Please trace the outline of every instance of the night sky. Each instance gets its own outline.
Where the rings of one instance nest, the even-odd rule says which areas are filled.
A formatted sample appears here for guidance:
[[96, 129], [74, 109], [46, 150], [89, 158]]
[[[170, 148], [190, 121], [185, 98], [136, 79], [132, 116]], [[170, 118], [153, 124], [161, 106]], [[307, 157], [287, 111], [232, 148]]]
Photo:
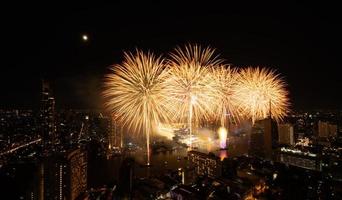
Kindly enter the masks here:
[[[39, 108], [40, 82], [42, 78], [49, 80], [53, 86], [58, 108], [100, 108], [102, 104], [100, 95], [103, 78], [109, 66], [122, 60], [122, 52], [139, 48], [152, 51], [158, 54], [165, 54], [176, 46], [191, 43], [205, 44], [215, 48], [227, 62], [239, 67], [250, 66], [266, 66], [277, 70], [287, 82], [293, 109], [342, 108], [342, 82], [340, 69], [341, 39], [341, 25], [339, 5], [305, 4], [248, 4], [226, 4], [213, 2], [186, 4], [173, 1], [169, 3], [154, 1], [142, 4], [122, 3], [95, 5], [86, 3], [77, 5], [65, 4], [41, 5], [31, 3], [2, 6], [1, 17], [1, 55], [0, 84], [0, 108]], [[82, 41], [82, 34], [87, 34], [90, 39], [86, 42]]]

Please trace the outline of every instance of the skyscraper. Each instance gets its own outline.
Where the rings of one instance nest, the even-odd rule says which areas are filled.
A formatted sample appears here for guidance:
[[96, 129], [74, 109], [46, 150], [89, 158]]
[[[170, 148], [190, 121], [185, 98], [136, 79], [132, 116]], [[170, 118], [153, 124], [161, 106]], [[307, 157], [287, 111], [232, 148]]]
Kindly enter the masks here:
[[110, 130], [108, 132], [108, 144], [109, 142], [108, 147], [110, 151], [113, 147], [117, 147], [118, 146], [117, 135], [117, 124], [114, 119], [110, 119], [110, 128], [109, 126]]
[[67, 169], [68, 170], [70, 179], [69, 180], [69, 186], [68, 190], [70, 199], [72, 200], [76, 199], [79, 195], [87, 189], [87, 155], [85, 151], [81, 149], [77, 149], [73, 151], [72, 151], [68, 154], [66, 158], [69, 165]]
[[337, 125], [331, 124], [328, 122], [319, 121], [318, 124], [318, 136], [321, 137], [325, 137], [336, 136], [337, 134]]
[[78, 149], [68, 151], [64, 153], [54, 155], [46, 159], [42, 167], [44, 180], [41, 187], [44, 191], [41, 192], [45, 199], [60, 200], [73, 200], [77, 198], [80, 194], [86, 190], [87, 186], [87, 156], [86, 152], [82, 149], [78, 148]]
[[278, 128], [279, 142], [281, 144], [294, 145], [294, 129], [292, 125], [290, 124], [278, 124]]
[[58, 142], [58, 138], [56, 134], [55, 113], [55, 99], [52, 94], [52, 91], [50, 87], [49, 83], [44, 80], [42, 82], [41, 107], [40, 113], [41, 123], [41, 128], [40, 132], [42, 139], [44, 148], [51, 144], [54, 144]]
[[260, 157], [264, 157], [264, 142], [263, 135], [264, 137], [264, 132], [263, 128], [260, 123], [259, 124], [258, 121], [252, 126], [249, 143], [249, 154], [255, 156]]
[[267, 118], [262, 120], [256, 121], [252, 128], [251, 132], [250, 147], [250, 153], [254, 155], [260, 156], [269, 159], [271, 159], [273, 155], [273, 149], [277, 148], [278, 144], [278, 136], [277, 123], [273, 120], [271, 118]]
[[118, 184], [119, 195], [124, 199], [131, 199], [132, 192], [133, 188], [134, 170], [135, 165], [135, 161], [133, 158], [129, 157], [124, 159], [120, 167], [119, 178], [119, 186]]

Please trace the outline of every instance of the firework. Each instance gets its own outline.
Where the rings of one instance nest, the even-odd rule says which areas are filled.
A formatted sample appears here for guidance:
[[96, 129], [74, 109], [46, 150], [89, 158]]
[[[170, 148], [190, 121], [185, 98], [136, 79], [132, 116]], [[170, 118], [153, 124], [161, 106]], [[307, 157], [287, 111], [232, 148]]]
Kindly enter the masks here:
[[220, 127], [218, 131], [220, 146], [221, 149], [225, 149], [226, 148], [227, 134], [228, 134], [226, 129], [224, 127]]
[[187, 121], [189, 128], [189, 145], [191, 150], [192, 122], [197, 122], [202, 119], [206, 119], [210, 117], [213, 111], [212, 105], [215, 100], [215, 83], [211, 77], [210, 68], [220, 64], [222, 61], [215, 56], [215, 50], [210, 48], [203, 48], [197, 45], [188, 45], [183, 48], [176, 48], [174, 52], [170, 54], [170, 58], [168, 62], [169, 74], [169, 78], [167, 79], [169, 100], [173, 104], [168, 107], [173, 110], [174, 118], [178, 121]]
[[251, 67], [240, 70], [235, 90], [237, 91], [236, 93], [237, 103], [236, 107], [246, 116], [252, 118], [252, 123], [259, 119], [266, 118], [269, 114], [278, 121], [282, 119], [286, 114], [289, 105], [288, 100], [288, 93], [285, 88], [285, 84], [283, 80], [273, 71], [268, 69], [262, 68], [252, 68]]
[[227, 116], [234, 119], [239, 117], [238, 109], [237, 111], [234, 106], [237, 100], [235, 97], [236, 89], [235, 85], [237, 80], [237, 70], [225, 65], [220, 65], [220, 66], [212, 70], [212, 76], [213, 80], [216, 84], [215, 85], [216, 94], [215, 109], [216, 118], [220, 120], [221, 124], [221, 127], [225, 127], [226, 123]]
[[160, 123], [155, 127], [153, 128], [156, 129], [156, 133], [161, 136], [165, 137], [170, 140], [172, 140], [175, 135], [174, 130], [174, 128], [169, 124], [164, 124]]
[[165, 70], [164, 59], [155, 56], [151, 53], [143, 53], [142, 51], [136, 50], [135, 54], [129, 53], [124, 53], [124, 60], [121, 64], [115, 65], [111, 68], [112, 72], [106, 78], [104, 96], [106, 98], [107, 102], [106, 106], [117, 116], [121, 123], [136, 132], [142, 132], [146, 135], [147, 145], [147, 164], [150, 165], [150, 160], [149, 141], [152, 127], [162, 121], [167, 121], [167, 111], [164, 100], [166, 100], [165, 79], [167, 75]]
[[221, 161], [223, 161], [226, 157], [227, 159], [228, 155], [227, 150], [223, 149], [225, 150], [220, 150], [219, 156]]

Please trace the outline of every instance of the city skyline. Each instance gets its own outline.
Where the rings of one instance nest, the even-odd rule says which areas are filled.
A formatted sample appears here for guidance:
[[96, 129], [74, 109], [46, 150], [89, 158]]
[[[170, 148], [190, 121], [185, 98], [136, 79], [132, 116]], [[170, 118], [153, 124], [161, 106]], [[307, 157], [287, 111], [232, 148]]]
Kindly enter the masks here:
[[[103, 100], [100, 96], [103, 79], [111, 64], [122, 62], [122, 51], [137, 48], [151, 50], [158, 55], [165, 54], [178, 45], [182, 45], [192, 42], [210, 46], [218, 49], [227, 62], [237, 67], [258, 66], [271, 68], [282, 74], [287, 83], [294, 110], [302, 109], [341, 108], [341, 96], [337, 90], [341, 85], [337, 54], [339, 41], [336, 15], [332, 6], [289, 4], [281, 6], [271, 5], [227, 5], [185, 4], [180, 7], [166, 3], [152, 2], [143, 5], [118, 2], [110, 5], [96, 5], [91, 9], [87, 6], [66, 7], [59, 5], [41, 10], [33, 5], [28, 5], [29, 9], [10, 6], [8, 10], [13, 10], [13, 16], [5, 24], [6, 29], [4, 37], [6, 40], [3, 47], [6, 51], [4, 63], [1, 69], [1, 89], [3, 93], [0, 103], [0, 108], [38, 108], [40, 83], [43, 78], [49, 80], [53, 86], [58, 108], [101, 108]], [[175, 9], [179, 9], [176, 15], [171, 13]], [[64, 15], [57, 15], [62, 10]], [[41, 15], [47, 16], [41, 19]]]
[[3, 54], [0, 71], [0, 198], [40, 200], [159, 199], [169, 200], [204, 199], [209, 200], [234, 199], [238, 200], [275, 199], [342, 199], [342, 92], [339, 50], [341, 45], [340, 14], [338, 5], [318, 3], [251, 3], [201, 2], [153, 1], [136, 2], [127, 0], [104, 4], [86, 3], [79, 4], [15, 3], [6, 5], [0, 15], [4, 22], [1, 33]]

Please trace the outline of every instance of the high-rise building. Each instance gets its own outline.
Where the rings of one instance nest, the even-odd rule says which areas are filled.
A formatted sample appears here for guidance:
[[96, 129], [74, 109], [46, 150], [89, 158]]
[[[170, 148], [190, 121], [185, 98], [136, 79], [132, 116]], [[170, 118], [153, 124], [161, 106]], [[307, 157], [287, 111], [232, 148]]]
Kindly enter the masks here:
[[293, 145], [294, 145], [294, 129], [292, 125], [287, 123], [288, 124], [278, 124], [278, 128], [279, 142], [280, 144]]
[[70, 174], [69, 185], [70, 183], [69, 190], [69, 196], [71, 200], [72, 200], [76, 199], [79, 195], [87, 189], [87, 155], [85, 151], [80, 149], [76, 149], [68, 154], [67, 157], [67, 161], [69, 165], [69, 168], [67, 169]]
[[255, 156], [260, 157], [264, 157], [264, 137], [263, 139], [264, 132], [262, 127], [259, 123], [255, 123], [252, 128], [251, 131], [249, 143], [248, 148], [249, 146], [248, 152], [249, 150], [249, 154]]
[[337, 125], [332, 124], [328, 122], [319, 121], [318, 124], [318, 137], [327, 137], [336, 136], [337, 134]]
[[90, 137], [90, 120], [91, 120], [88, 114], [84, 114], [86, 115], [82, 116], [81, 121], [81, 127], [78, 135], [78, 139], [79, 141], [86, 140]]
[[267, 119], [260, 120], [255, 122], [253, 126], [251, 131], [250, 146], [249, 152], [253, 155], [255, 155], [269, 159], [271, 159], [273, 155], [273, 150], [277, 148], [278, 146], [278, 134], [277, 123], [273, 120], [270, 118], [265, 118]]
[[236, 177], [237, 175], [237, 167], [238, 165], [236, 157], [234, 158], [225, 158], [222, 162], [222, 175], [223, 177], [231, 179]]
[[55, 100], [52, 94], [52, 91], [50, 87], [49, 83], [43, 80], [42, 83], [41, 105], [40, 117], [41, 119], [41, 128], [40, 132], [42, 139], [44, 148], [45, 147], [51, 145], [49, 144], [54, 144], [58, 142], [58, 138], [56, 134], [55, 113]]
[[86, 152], [82, 149], [76, 149], [71, 151], [64, 153], [52, 156], [46, 159], [42, 167], [44, 180], [41, 184], [43, 186], [39, 187], [44, 190], [40, 192], [44, 199], [59, 200], [73, 200], [77, 198], [80, 194], [86, 190], [87, 186], [87, 156]]
[[113, 149], [114, 147], [119, 148], [117, 147], [121, 147], [121, 133], [122, 129], [121, 128], [115, 119], [112, 118], [110, 121], [110, 130], [108, 132], [108, 137], [109, 149]]
[[188, 156], [190, 163], [195, 169], [196, 174], [201, 175], [206, 175], [210, 177], [216, 177], [221, 176], [222, 172], [222, 163], [220, 158], [211, 153], [207, 154], [201, 152], [195, 151], [188, 151]]
[[118, 186], [119, 196], [123, 198], [124, 199], [131, 199], [131, 197], [133, 189], [134, 169], [136, 163], [135, 162], [133, 158], [127, 157], [129, 158], [125, 158], [122, 163], [119, 170], [120, 172], [118, 179], [119, 178], [118, 182], [119, 182]]
[[92, 121], [92, 128], [94, 133], [96, 133], [96, 135], [107, 139], [108, 143], [108, 149], [112, 149], [111, 148], [116, 146], [116, 139], [115, 130], [116, 128], [111, 117], [108, 117], [100, 113], [98, 116], [93, 118]]
[[279, 151], [277, 160], [282, 163], [289, 165], [295, 166], [307, 169], [316, 170], [321, 171], [321, 166], [320, 164], [321, 162], [319, 158], [316, 154], [309, 151], [298, 149], [293, 149], [293, 147], [289, 148], [283, 147]]

